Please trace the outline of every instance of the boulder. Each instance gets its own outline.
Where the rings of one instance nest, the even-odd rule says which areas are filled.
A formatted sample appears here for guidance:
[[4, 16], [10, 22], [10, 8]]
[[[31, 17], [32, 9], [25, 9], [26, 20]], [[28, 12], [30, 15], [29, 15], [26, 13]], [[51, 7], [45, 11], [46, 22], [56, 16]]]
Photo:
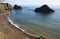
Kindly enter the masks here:
[[13, 9], [18, 10], [18, 9], [22, 9], [22, 7], [17, 5], [14, 5]]
[[37, 12], [46, 13], [50, 13], [55, 11], [46, 5], [44, 5], [40, 7], [35, 9], [34, 11]]

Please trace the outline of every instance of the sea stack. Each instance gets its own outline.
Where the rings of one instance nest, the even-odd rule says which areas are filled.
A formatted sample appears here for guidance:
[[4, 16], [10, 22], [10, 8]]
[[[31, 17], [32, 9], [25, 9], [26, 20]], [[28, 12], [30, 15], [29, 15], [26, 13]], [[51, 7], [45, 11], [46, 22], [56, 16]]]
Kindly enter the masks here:
[[40, 7], [35, 9], [34, 11], [37, 12], [46, 13], [50, 13], [55, 11], [46, 5], [44, 5]]
[[17, 10], [21, 10], [23, 8], [21, 7], [22, 6], [14, 5], [13, 9]]

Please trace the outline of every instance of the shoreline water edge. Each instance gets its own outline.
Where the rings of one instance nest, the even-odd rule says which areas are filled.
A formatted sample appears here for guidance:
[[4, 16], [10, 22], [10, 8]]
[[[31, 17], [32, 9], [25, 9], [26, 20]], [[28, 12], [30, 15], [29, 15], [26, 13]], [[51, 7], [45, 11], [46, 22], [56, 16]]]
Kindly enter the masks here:
[[28, 33], [24, 30], [22, 28], [18, 27], [18, 25], [13, 23], [13, 21], [9, 18], [10, 14], [8, 14], [7, 17], [8, 22], [12, 24], [12, 25], [20, 30], [26, 34], [37, 38], [40, 38], [40, 36], [38, 36]]

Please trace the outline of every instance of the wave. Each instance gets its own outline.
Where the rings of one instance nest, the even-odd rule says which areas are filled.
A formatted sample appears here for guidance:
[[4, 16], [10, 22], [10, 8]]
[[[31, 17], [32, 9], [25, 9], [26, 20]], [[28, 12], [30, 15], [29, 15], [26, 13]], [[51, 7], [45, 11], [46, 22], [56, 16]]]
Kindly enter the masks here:
[[38, 36], [31, 34], [27, 32], [23, 29], [17, 26], [20, 26], [16, 24], [9, 18], [10, 14], [7, 16], [7, 20], [14, 26], [19, 29], [23, 32], [31, 36], [39, 38], [37, 37], [41, 37], [39, 36]]

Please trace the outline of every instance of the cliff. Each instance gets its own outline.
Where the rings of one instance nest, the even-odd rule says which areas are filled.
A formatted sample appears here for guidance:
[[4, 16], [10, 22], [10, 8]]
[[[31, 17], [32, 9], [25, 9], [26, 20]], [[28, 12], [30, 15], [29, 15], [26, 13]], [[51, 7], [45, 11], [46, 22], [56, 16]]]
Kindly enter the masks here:
[[0, 11], [9, 10], [13, 9], [12, 8], [10, 4], [6, 3], [0, 3]]

